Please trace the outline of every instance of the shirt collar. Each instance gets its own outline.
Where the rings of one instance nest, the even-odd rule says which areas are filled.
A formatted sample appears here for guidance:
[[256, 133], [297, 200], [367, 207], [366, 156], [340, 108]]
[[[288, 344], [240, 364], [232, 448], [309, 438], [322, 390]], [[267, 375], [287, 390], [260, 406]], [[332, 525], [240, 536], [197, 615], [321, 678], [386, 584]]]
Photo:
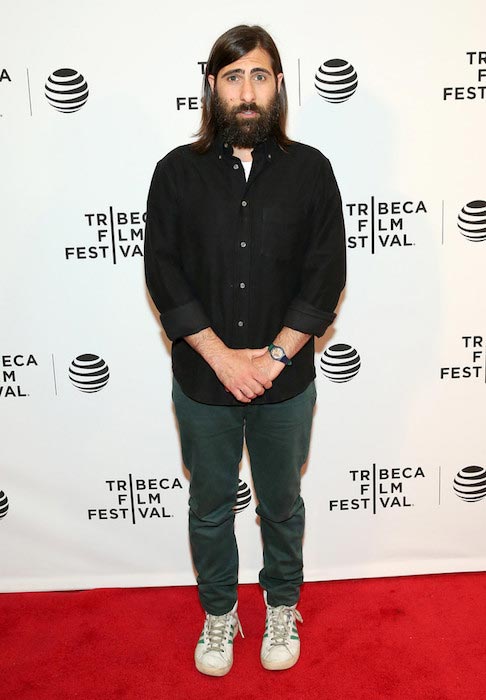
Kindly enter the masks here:
[[[274, 136], [269, 136], [269, 137], [255, 146], [253, 150], [253, 157], [257, 156], [261, 154], [265, 157], [272, 157], [280, 150], [277, 142]], [[222, 136], [219, 133], [216, 137], [214, 145], [216, 152], [220, 155], [233, 156], [233, 147], [224, 141]]]

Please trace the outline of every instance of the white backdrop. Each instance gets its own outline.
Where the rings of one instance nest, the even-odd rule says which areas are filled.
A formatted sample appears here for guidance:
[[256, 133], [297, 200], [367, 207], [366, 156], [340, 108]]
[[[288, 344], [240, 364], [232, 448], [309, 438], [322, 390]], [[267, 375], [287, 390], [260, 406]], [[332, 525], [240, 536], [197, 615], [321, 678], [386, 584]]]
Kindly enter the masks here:
[[[405, 6], [378, 0], [340, 4], [301, 2], [285, 11], [277, 0], [247, 2], [240, 13], [222, 2], [178, 4], [167, 10], [156, 0], [87, 2], [69, 13], [63, 3], [26, 1], [4, 5], [1, 27], [0, 90], [2, 241], [0, 368], [1, 453], [0, 458], [0, 591], [15, 591], [182, 584], [194, 582], [186, 530], [188, 483], [182, 464], [171, 400], [169, 346], [145, 290], [143, 272], [143, 218], [154, 163], [175, 146], [189, 141], [198, 124], [202, 65], [216, 36], [237, 23], [260, 23], [272, 33], [281, 51], [290, 103], [290, 136], [319, 148], [332, 162], [343, 197], [348, 238], [348, 284], [334, 325], [319, 343], [316, 356], [318, 399], [310, 457], [302, 482], [307, 511], [305, 554], [307, 580], [485, 569], [486, 471], [484, 418], [486, 321], [485, 316], [486, 199], [484, 122], [486, 101], [485, 8], [481, 0], [452, 3], [411, 1]], [[320, 66], [335, 58], [351, 64], [359, 77], [356, 92], [342, 103], [333, 104], [317, 93], [314, 77]], [[242, 581], [255, 581], [262, 558], [253, 502], [236, 515]], [[74, 112], [60, 113], [46, 85], [73, 76]], [[86, 393], [73, 383], [72, 363], [100, 366], [99, 391]], [[343, 351], [360, 357], [350, 381], [336, 383], [327, 378], [329, 363], [339, 362]], [[250, 484], [249, 466], [245, 459], [240, 478]]]

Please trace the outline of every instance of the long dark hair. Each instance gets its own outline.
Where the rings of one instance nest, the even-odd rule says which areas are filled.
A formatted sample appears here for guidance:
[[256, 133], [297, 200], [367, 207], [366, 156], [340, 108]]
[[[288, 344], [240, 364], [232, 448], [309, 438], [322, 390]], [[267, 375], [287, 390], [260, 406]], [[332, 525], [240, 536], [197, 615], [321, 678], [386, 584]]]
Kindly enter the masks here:
[[[198, 153], [205, 153], [210, 147], [214, 141], [217, 133], [217, 125], [214, 112], [213, 94], [208, 79], [208, 74], [216, 77], [221, 69], [237, 60], [256, 48], [261, 48], [269, 54], [274, 75], [283, 72], [279, 52], [271, 36], [261, 27], [257, 25], [239, 25], [223, 33], [216, 41], [213, 46], [206, 66], [203, 89], [201, 125], [195, 136], [199, 138], [191, 145]], [[272, 132], [279, 144], [283, 149], [291, 143], [285, 132], [288, 106], [286, 88], [283, 78], [278, 95], [279, 111], [279, 120]]]

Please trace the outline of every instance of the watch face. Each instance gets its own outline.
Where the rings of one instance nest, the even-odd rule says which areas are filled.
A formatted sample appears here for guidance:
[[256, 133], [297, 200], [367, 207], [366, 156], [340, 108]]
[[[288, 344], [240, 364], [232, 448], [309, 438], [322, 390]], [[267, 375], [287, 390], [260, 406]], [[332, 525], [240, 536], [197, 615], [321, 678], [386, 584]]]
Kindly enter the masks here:
[[273, 347], [270, 353], [273, 359], [278, 360], [279, 360], [283, 357], [284, 353], [284, 351], [279, 347]]

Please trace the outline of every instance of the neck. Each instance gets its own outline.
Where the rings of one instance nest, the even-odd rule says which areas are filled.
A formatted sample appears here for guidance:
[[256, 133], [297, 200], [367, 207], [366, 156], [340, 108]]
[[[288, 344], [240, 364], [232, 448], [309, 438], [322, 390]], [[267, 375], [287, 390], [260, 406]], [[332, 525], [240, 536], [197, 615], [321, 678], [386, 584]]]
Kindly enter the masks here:
[[238, 158], [243, 162], [248, 162], [252, 161], [252, 150], [254, 149], [244, 148], [238, 148], [234, 146], [233, 149], [233, 155]]

